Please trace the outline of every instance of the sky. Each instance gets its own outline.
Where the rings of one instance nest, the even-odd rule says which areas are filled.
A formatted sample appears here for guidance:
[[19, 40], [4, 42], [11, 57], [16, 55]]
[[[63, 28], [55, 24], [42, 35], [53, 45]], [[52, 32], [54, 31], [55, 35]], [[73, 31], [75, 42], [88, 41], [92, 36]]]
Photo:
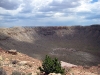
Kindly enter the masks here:
[[85, 25], [100, 24], [100, 0], [0, 0], [0, 27], [9, 27], [26, 26], [68, 26], [72, 25], [70, 26], [77, 25]]

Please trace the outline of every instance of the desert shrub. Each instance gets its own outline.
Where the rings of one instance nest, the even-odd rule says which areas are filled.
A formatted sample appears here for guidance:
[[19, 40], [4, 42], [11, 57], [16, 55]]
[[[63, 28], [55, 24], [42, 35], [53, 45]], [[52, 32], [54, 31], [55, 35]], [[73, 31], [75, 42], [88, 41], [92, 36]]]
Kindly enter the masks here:
[[39, 69], [41, 72], [45, 72], [45, 74], [54, 73], [59, 73], [64, 74], [65, 71], [64, 70], [61, 66], [60, 60], [59, 62], [57, 58], [55, 58], [53, 59], [46, 55], [45, 59], [43, 60], [42, 67], [39, 67]]
[[7, 75], [5, 70], [2, 68], [0, 68], [0, 75]]

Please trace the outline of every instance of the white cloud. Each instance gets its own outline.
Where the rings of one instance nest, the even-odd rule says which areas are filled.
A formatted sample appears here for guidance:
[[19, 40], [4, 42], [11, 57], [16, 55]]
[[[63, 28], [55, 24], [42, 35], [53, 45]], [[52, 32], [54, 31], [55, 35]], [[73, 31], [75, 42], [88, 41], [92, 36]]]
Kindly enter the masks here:
[[[99, 12], [100, 10], [100, 0], [97, 1], [99, 2], [93, 2], [93, 0], [19, 0], [15, 1], [11, 0], [1, 0], [0, 5], [0, 23], [3, 24], [11, 24], [11, 22], [16, 22], [16, 24], [19, 23], [17, 24], [23, 25], [27, 22], [27, 26], [29, 22], [29, 25], [35, 24], [38, 25], [47, 25], [45, 24], [49, 25], [52, 24], [52, 25], [57, 23], [58, 25], [62, 23], [62, 25], [64, 25], [68, 23], [68, 24], [72, 24], [71, 22], [75, 23], [76, 24], [86, 24], [86, 23], [88, 24], [97, 23], [95, 22], [99, 23], [100, 17], [99, 18], [100, 14]], [[38, 22], [36, 23], [33, 22]], [[25, 20], [25, 23], [24, 22]], [[51, 24], [48, 24], [49, 23]]]
[[13, 10], [17, 8], [20, 4], [20, 0], [15, 1], [13, 0], [0, 0], [0, 7], [1, 7], [7, 10]]
[[81, 5], [78, 7], [76, 9], [77, 12], [91, 12], [91, 8], [90, 10], [91, 6], [88, 0], [83, 0], [81, 1], [80, 2]]
[[[13, 0], [3, 0], [1, 1], [1, 4], [3, 3], [4, 5], [0, 5], [0, 14], [10, 14], [10, 15], [15, 15], [18, 14], [24, 8], [22, 7], [23, 6], [23, 3], [21, 3], [22, 1], [21, 0], [18, 0], [18, 1], [13, 1]], [[5, 6], [8, 8], [5, 8]], [[16, 8], [14, 8], [15, 6]], [[10, 6], [10, 5], [12, 5]], [[7, 6], [6, 6], [7, 5]]]
[[33, 13], [37, 12], [41, 9], [47, 7], [50, 2], [52, 2], [52, 0], [33, 0], [31, 4], [32, 8], [33, 6], [33, 12], [32, 10]]

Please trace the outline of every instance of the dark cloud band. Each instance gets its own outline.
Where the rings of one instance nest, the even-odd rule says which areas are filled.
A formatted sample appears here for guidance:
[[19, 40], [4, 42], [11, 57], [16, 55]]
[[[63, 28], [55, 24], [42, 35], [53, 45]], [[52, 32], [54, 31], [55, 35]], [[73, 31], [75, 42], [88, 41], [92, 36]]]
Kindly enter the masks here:
[[12, 1], [6, 0], [0, 0], [0, 7], [1, 7], [7, 10], [12, 10], [17, 9], [20, 4], [17, 2], [15, 2], [11, 0]]

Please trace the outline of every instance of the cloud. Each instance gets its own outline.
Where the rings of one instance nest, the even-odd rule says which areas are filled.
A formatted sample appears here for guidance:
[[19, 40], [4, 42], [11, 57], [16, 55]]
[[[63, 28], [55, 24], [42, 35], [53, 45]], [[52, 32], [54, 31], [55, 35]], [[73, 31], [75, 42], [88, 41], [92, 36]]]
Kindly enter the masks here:
[[[100, 14], [99, 12], [100, 10], [100, 0], [97, 1], [93, 0], [16, 0], [18, 1], [10, 0], [1, 0], [0, 3], [0, 26], [3, 25], [8, 26], [12, 25], [10, 26], [22, 25], [20, 26], [24, 25], [23, 26], [29, 25], [33, 26], [32, 25], [38, 26], [39, 25], [72, 25], [76, 24], [81, 25], [81, 24], [83, 25], [96, 23], [100, 23], [100, 16], [99, 18]], [[8, 24], [10, 25], [7, 25]]]
[[[96, 0], [96, 2], [93, 2], [93, 1], [95, 1], [95, 0], [90, 0], [89, 2], [82, 2], [83, 4], [82, 3], [80, 7], [77, 8], [77, 14], [78, 16], [83, 16], [85, 20], [86, 19], [86, 20], [90, 20], [91, 21], [92, 19], [94, 19], [98, 21], [100, 18], [99, 16], [100, 16], [99, 10], [100, 11], [100, 6], [99, 5], [100, 5], [100, 0], [97, 2], [97, 0]], [[92, 2], [92, 3], [91, 2]]]
[[31, 13], [34, 7], [32, 7], [31, 2], [32, 4], [32, 0], [23, 0], [23, 8], [21, 12], [19, 13]]
[[56, 1], [58, 0], [53, 0], [52, 2], [47, 5], [49, 6], [46, 6], [40, 9], [40, 11], [45, 12], [60, 12], [65, 10], [66, 8], [68, 10], [70, 8], [74, 8], [80, 5], [80, 3], [78, 1], [72, 0], [67, 1], [69, 0]]
[[100, 14], [92, 14], [92, 16], [90, 15], [85, 18], [87, 19], [96, 19], [100, 20]]
[[20, 2], [19, 1], [9, 0], [0, 0], [0, 7], [1, 7], [7, 10], [12, 10], [17, 9], [20, 4]]
[[54, 0], [48, 5], [53, 6], [57, 6], [58, 8], [58, 6], [62, 8], [70, 8], [75, 7], [79, 5], [79, 1], [71, 0], [70, 1], [66, 0], [59, 1], [55, 0]]

